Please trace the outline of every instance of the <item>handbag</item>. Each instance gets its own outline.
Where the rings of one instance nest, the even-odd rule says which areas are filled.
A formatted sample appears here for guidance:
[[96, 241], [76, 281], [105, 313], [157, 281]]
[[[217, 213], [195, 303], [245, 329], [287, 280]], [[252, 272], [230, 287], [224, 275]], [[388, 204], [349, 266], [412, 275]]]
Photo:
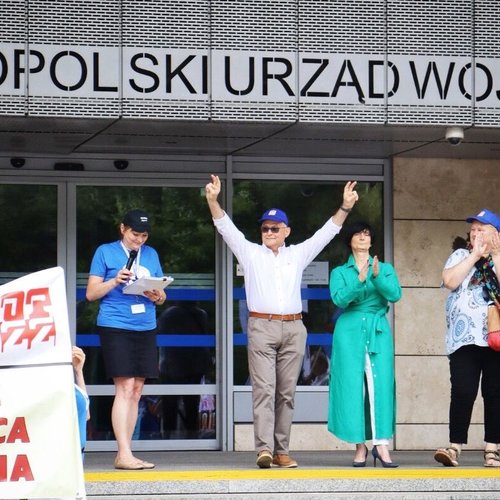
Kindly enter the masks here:
[[488, 328], [488, 346], [496, 351], [500, 351], [500, 312], [499, 308], [494, 305], [489, 305], [488, 308], [487, 326]]

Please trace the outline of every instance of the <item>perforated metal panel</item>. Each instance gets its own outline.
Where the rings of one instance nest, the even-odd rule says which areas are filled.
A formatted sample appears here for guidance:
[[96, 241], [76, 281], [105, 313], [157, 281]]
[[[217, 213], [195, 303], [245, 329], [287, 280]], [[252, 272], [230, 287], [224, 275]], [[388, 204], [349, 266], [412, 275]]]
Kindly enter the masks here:
[[[311, 0], [300, 0], [299, 5], [299, 47], [301, 52], [320, 54], [324, 56], [330, 54], [340, 54], [340, 58], [349, 57], [354, 54], [377, 54], [382, 57], [385, 52], [386, 35], [385, 30], [385, 0], [367, 0], [354, 2], [349, 0], [332, 1], [324, 0], [317, 1]], [[385, 106], [378, 104], [348, 104], [301, 102], [299, 108], [299, 120], [306, 122], [361, 123], [379, 124], [385, 122]]]
[[52, 96], [47, 98], [41, 97], [29, 97], [28, 102], [29, 115], [34, 116], [69, 117], [89, 117], [100, 118], [119, 117], [120, 100], [118, 98], [114, 99], [102, 99], [86, 97], [62, 97]]
[[[237, 50], [285, 52], [297, 51], [298, 2], [294, 0], [213, 0], [211, 4], [211, 48], [221, 50]], [[242, 102], [232, 102], [213, 99], [211, 103], [211, 119], [218, 120], [277, 121], [284, 122], [293, 121], [297, 119], [298, 110], [295, 102], [281, 102], [271, 101], [266, 103]]]
[[473, 44], [473, 0], [419, 0], [415, 1], [397, 0], [387, 0], [387, 43], [389, 55], [405, 54], [420, 55], [471, 56]]
[[[500, 2], [488, 0], [476, 0], [475, 4], [474, 19], [475, 34], [474, 41], [475, 54], [477, 58], [500, 58]], [[491, 107], [483, 106], [479, 103], [475, 110], [474, 120], [476, 125], [498, 127], [500, 124], [500, 110]], [[496, 90], [498, 90], [498, 84]]]
[[132, 47], [169, 48], [208, 48], [210, 41], [210, 2], [206, 0], [123, 0], [123, 45]]
[[130, 118], [164, 119], [181, 120], [206, 120], [209, 115], [209, 106], [208, 102], [194, 102], [178, 100], [146, 99], [123, 99], [123, 105], [122, 109], [123, 117]]
[[11, 96], [7, 95], [0, 97], [0, 115], [13, 115], [15, 116], [19, 115], [21, 116], [25, 114], [26, 110], [26, 98], [23, 96]]
[[430, 106], [420, 105], [416, 106], [404, 105], [388, 105], [387, 123], [393, 125], [397, 124], [408, 125], [436, 125], [447, 126], [451, 124], [462, 126], [467, 126], [471, 124], [473, 119], [473, 110], [472, 106], [455, 107], [434, 105]]
[[252, 122], [256, 121], [283, 122], [294, 122], [297, 118], [297, 109], [295, 105], [286, 103], [272, 102], [265, 103], [259, 102], [236, 103], [217, 101], [212, 101], [211, 114], [214, 120], [226, 120], [237, 119]]
[[[387, 0], [387, 47], [388, 57], [400, 55], [423, 56], [447, 56], [470, 57], [472, 62], [473, 48], [473, 0], [459, 0], [451, 2], [447, 0], [417, 1], [410, 2], [403, 0]], [[467, 106], [443, 106], [438, 103], [434, 105], [419, 104], [414, 106], [392, 105], [389, 100], [388, 111], [388, 124], [445, 124], [467, 125], [472, 122], [472, 103]]]
[[380, 124], [384, 123], [386, 115], [386, 108], [384, 104], [379, 105], [375, 104], [371, 105], [327, 104], [302, 103], [299, 105], [300, 121], [302, 122], [321, 123], [335, 123], [354, 124], [352, 123]]
[[[500, 3], [489, 0], [434, 0], [409, 2], [404, 0], [213, 0], [91, 0], [6, 0], [1, 3], [5, 14], [0, 20], [0, 39], [5, 43], [40, 45], [153, 48], [157, 50], [184, 49], [229, 51], [282, 52], [292, 57], [294, 53], [354, 55], [452, 57], [500, 58]], [[118, 93], [111, 98], [85, 97], [15, 96], [1, 96], [0, 113], [14, 115], [27, 113], [34, 116], [131, 117], [164, 119], [242, 121], [290, 121], [382, 124], [460, 124], [499, 125], [500, 113], [494, 105], [444, 105], [439, 102], [429, 104], [401, 105], [390, 99], [387, 107], [382, 103], [335, 104], [324, 99], [322, 104], [297, 98], [286, 101], [255, 102], [215, 100], [209, 90], [206, 99], [122, 99]]]
[[[18, 43], [25, 44], [27, 37], [27, 0], [6, 0], [1, 3], [3, 13], [0, 17], [0, 43]], [[26, 111], [26, 100], [25, 95], [5, 95], [0, 97], [0, 114], [11, 115], [24, 115]]]
[[474, 46], [476, 54], [485, 57], [500, 57], [500, 2], [489, 0], [476, 0], [474, 12]]
[[35, 0], [29, 2], [29, 43], [36, 43], [81, 45], [120, 46], [120, 0], [70, 0]]
[[[210, 2], [206, 0], [159, 0], [155, 1], [147, 0], [123, 0], [123, 46], [129, 47], [162, 49], [166, 52], [170, 49], [206, 49], [208, 54], [210, 43]], [[124, 98], [122, 112], [124, 117], [139, 117], [157, 119], [206, 120], [209, 116], [209, 105], [208, 101], [193, 102], [180, 99], [130, 99]]]
[[[78, 46], [120, 47], [120, 0], [74, 0], [70, 2], [63, 0], [35, 0], [29, 2], [29, 45], [40, 44]], [[38, 116], [111, 117], [119, 115], [120, 109], [119, 98], [103, 99], [91, 97], [46, 97], [30, 96], [28, 103], [29, 115]]]
[[356, 54], [377, 53], [384, 54], [386, 41], [385, 28], [385, 0], [335, 0], [299, 0], [299, 47], [301, 51], [310, 52]]
[[210, 4], [211, 12], [211, 47], [217, 49], [254, 50], [288, 51], [297, 49], [297, 14], [298, 4], [297, 0], [212, 0]]
[[3, 13], [0, 17], [0, 42], [23, 43], [26, 41], [27, 11], [27, 0], [2, 0], [1, 5]]

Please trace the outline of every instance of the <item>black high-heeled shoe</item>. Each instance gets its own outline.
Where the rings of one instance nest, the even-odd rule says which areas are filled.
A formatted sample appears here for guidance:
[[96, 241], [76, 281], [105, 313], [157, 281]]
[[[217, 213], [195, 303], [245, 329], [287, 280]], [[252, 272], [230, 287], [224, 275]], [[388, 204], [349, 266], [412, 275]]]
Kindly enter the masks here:
[[378, 459], [381, 463], [384, 468], [395, 468], [399, 467], [399, 464], [392, 462], [387, 462], [383, 460], [380, 456], [378, 452], [377, 446], [372, 447], [372, 454], [374, 462], [374, 467], [376, 467], [376, 460]]
[[365, 467], [366, 465], [366, 461], [368, 454], [368, 449], [369, 448], [365, 447], [365, 460], [361, 462], [355, 461], [352, 462], [352, 467]]

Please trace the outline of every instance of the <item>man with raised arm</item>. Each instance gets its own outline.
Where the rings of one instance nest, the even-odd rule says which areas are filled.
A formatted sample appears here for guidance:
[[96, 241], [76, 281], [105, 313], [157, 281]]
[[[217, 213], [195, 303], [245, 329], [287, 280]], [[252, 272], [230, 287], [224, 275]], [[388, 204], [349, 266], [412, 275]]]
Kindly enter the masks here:
[[248, 362], [252, 388], [255, 447], [257, 452], [257, 467], [268, 468], [272, 465], [288, 468], [297, 467], [297, 463], [289, 454], [289, 444], [294, 405], [295, 392], [305, 350], [307, 332], [302, 320], [301, 282], [303, 271], [323, 249], [339, 232], [344, 221], [358, 199], [358, 194], [355, 190], [356, 182], [347, 182], [344, 188], [342, 203], [333, 216], [308, 239], [299, 244], [286, 246], [285, 241], [291, 232], [286, 213], [278, 208], [267, 209], [259, 220], [263, 244], [252, 243], [245, 238], [219, 204], [218, 196], [222, 188], [219, 176], [211, 175], [211, 182], [206, 185], [206, 199], [216, 228], [236, 257], [244, 272], [246, 298], [249, 312], [248, 329]]

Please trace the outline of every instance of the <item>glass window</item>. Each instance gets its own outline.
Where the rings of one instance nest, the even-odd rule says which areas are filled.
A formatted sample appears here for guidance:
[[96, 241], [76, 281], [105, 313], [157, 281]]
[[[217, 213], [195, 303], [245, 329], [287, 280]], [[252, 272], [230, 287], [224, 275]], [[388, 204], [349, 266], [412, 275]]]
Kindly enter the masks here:
[[[287, 240], [287, 245], [300, 243], [309, 237], [327, 221], [338, 208], [342, 200], [344, 183], [333, 183], [257, 181], [236, 181], [234, 185], [233, 210], [234, 222], [250, 241], [261, 242], [258, 220], [264, 211], [273, 207], [282, 209], [287, 213], [292, 231]], [[333, 327], [337, 316], [342, 312], [337, 310], [331, 300], [328, 286], [329, 274], [332, 268], [343, 263], [348, 255], [348, 250], [338, 235], [315, 259], [315, 263], [320, 263], [313, 279], [305, 278], [302, 287], [304, 325], [308, 328], [308, 343], [302, 373], [299, 380], [299, 385], [328, 385], [328, 379]], [[246, 347], [247, 343], [246, 330], [248, 312], [246, 306], [243, 278], [238, 272], [235, 259], [234, 263], [233, 282], [234, 316], [233, 320], [234, 336], [234, 385], [249, 385]], [[383, 229], [383, 182], [358, 183], [357, 190], [361, 198], [348, 218], [347, 223], [363, 220], [373, 226], [376, 237], [373, 247], [373, 254], [383, 259], [384, 240]]]
[[1, 283], [5, 283], [23, 275], [53, 267], [57, 265], [57, 186], [51, 185], [0, 184], [0, 225], [3, 234], [12, 244], [2, 244], [1, 266], [2, 268]]

